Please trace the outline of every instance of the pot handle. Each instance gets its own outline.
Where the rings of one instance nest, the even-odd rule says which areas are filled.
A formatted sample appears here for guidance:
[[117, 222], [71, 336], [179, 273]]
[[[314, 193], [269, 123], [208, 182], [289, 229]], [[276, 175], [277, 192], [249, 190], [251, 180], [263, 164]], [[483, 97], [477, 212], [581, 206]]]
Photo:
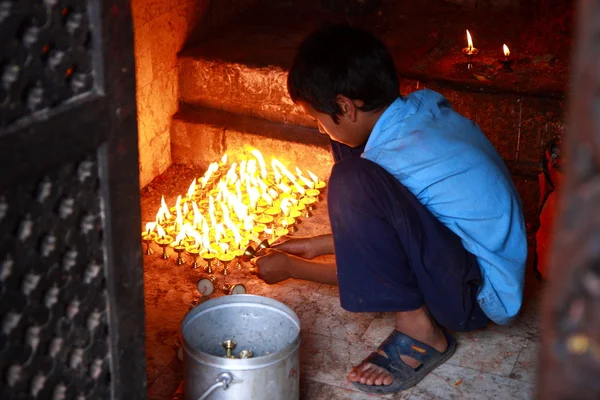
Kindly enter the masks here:
[[201, 395], [198, 400], [204, 400], [215, 390], [220, 387], [223, 387], [223, 390], [227, 390], [229, 386], [233, 380], [233, 376], [228, 372], [224, 372], [219, 374], [216, 379], [216, 383], [209, 387], [204, 394]]

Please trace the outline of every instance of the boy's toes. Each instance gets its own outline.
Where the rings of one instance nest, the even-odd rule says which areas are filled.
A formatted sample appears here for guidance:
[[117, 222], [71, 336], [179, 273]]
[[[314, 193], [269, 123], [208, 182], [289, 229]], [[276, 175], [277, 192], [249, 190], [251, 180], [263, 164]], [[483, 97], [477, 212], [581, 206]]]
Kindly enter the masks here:
[[391, 384], [393, 380], [391, 376], [384, 370], [376, 366], [369, 363], [364, 363], [356, 367], [355, 367], [348, 373], [347, 378], [349, 382], [358, 382], [362, 384], [371, 385], [387, 385]]

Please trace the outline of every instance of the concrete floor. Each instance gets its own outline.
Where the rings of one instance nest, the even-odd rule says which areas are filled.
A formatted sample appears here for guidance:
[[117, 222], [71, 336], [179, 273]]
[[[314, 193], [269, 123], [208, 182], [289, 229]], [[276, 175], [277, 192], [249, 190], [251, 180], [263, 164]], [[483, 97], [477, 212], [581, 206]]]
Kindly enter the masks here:
[[[372, 398], [408, 399], [527, 399], [533, 396], [539, 340], [540, 285], [529, 273], [524, 307], [516, 321], [509, 326], [490, 325], [482, 331], [457, 334], [459, 345], [455, 355], [413, 388], [401, 393], [385, 396], [368, 395], [354, 389], [345, 379], [346, 373], [377, 347], [393, 329], [393, 315], [382, 313], [357, 314], [345, 311], [340, 306], [336, 287], [309, 282], [290, 280], [274, 285], [268, 285], [249, 274], [245, 268], [225, 277], [216, 273], [219, 283], [245, 283], [248, 293], [273, 298], [291, 307], [300, 318], [302, 327], [301, 362], [301, 391], [303, 399], [350, 399], [354, 400]], [[175, 355], [180, 322], [187, 311], [191, 301], [199, 299], [194, 284], [203, 272], [191, 269], [188, 264], [178, 267], [173, 260], [161, 260], [156, 253], [145, 258], [146, 321], [149, 398], [157, 400], [170, 399], [182, 379], [182, 365]], [[194, 172], [189, 169], [176, 170], [172, 167], [166, 174], [164, 182], [171, 182], [168, 187], [152, 186], [142, 194], [142, 214], [145, 221], [152, 220], [163, 192], [168, 202], [179, 192], [184, 192]], [[296, 236], [306, 236], [328, 232], [329, 228], [326, 205], [321, 203], [312, 218], [304, 222]], [[172, 182], [181, 182], [180, 189]], [[211, 298], [223, 295], [218, 291]]]

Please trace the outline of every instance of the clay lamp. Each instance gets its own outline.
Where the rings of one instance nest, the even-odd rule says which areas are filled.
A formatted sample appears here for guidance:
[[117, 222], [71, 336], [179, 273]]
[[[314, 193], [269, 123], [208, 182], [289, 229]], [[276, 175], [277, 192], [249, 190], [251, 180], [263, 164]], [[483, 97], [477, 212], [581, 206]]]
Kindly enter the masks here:
[[507, 72], [511, 72], [512, 70], [511, 66], [514, 61], [514, 59], [510, 58], [510, 51], [506, 44], [503, 45], [504, 58], [502, 59], [498, 59], [498, 62], [502, 65], [503, 69], [503, 71]]
[[472, 68], [472, 56], [478, 54], [479, 50], [473, 46], [473, 44], [471, 36], [468, 30], [466, 30], [468, 46], [467, 47], [462, 49], [462, 53], [468, 57], [468, 61], [467, 68], [470, 69]]

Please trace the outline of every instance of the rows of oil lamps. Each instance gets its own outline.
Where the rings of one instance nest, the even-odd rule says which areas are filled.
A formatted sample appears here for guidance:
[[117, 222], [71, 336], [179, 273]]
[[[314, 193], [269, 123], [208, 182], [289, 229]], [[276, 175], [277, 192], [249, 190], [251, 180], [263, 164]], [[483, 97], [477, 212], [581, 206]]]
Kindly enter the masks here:
[[[310, 218], [327, 184], [309, 171], [310, 180], [296, 167], [297, 176], [292, 175], [276, 158], [272, 162], [272, 171], [268, 173], [262, 154], [256, 150], [251, 150], [256, 161], [244, 161], [228, 165], [226, 155], [219, 164], [213, 162], [202, 178], [193, 181], [185, 197], [179, 196], [174, 207], [168, 208], [163, 197], [156, 221], [146, 224], [146, 229], [142, 234], [142, 240], [145, 245], [144, 255], [152, 254], [151, 244], [155, 242], [161, 249], [160, 258], [168, 260], [170, 250], [176, 254], [176, 265], [185, 265], [184, 254], [191, 256], [191, 268], [200, 268], [199, 258], [204, 261], [203, 271], [209, 276], [198, 281], [198, 291], [207, 297], [214, 289], [215, 279], [211, 276], [220, 265], [222, 275], [230, 275], [232, 262], [241, 270], [243, 262], [247, 262], [282, 236], [292, 235], [303, 218]], [[242, 285], [225, 285], [221, 288], [227, 294], [246, 292]], [[244, 206], [242, 212], [228, 210], [234, 201]], [[241, 193], [241, 180], [245, 180], [246, 194]], [[207, 226], [209, 219], [205, 215], [210, 217], [211, 227]], [[227, 196], [236, 195], [233, 200]], [[219, 211], [215, 204], [222, 206]], [[263, 194], [256, 188], [260, 186]], [[203, 234], [199, 234], [200, 226]]]

